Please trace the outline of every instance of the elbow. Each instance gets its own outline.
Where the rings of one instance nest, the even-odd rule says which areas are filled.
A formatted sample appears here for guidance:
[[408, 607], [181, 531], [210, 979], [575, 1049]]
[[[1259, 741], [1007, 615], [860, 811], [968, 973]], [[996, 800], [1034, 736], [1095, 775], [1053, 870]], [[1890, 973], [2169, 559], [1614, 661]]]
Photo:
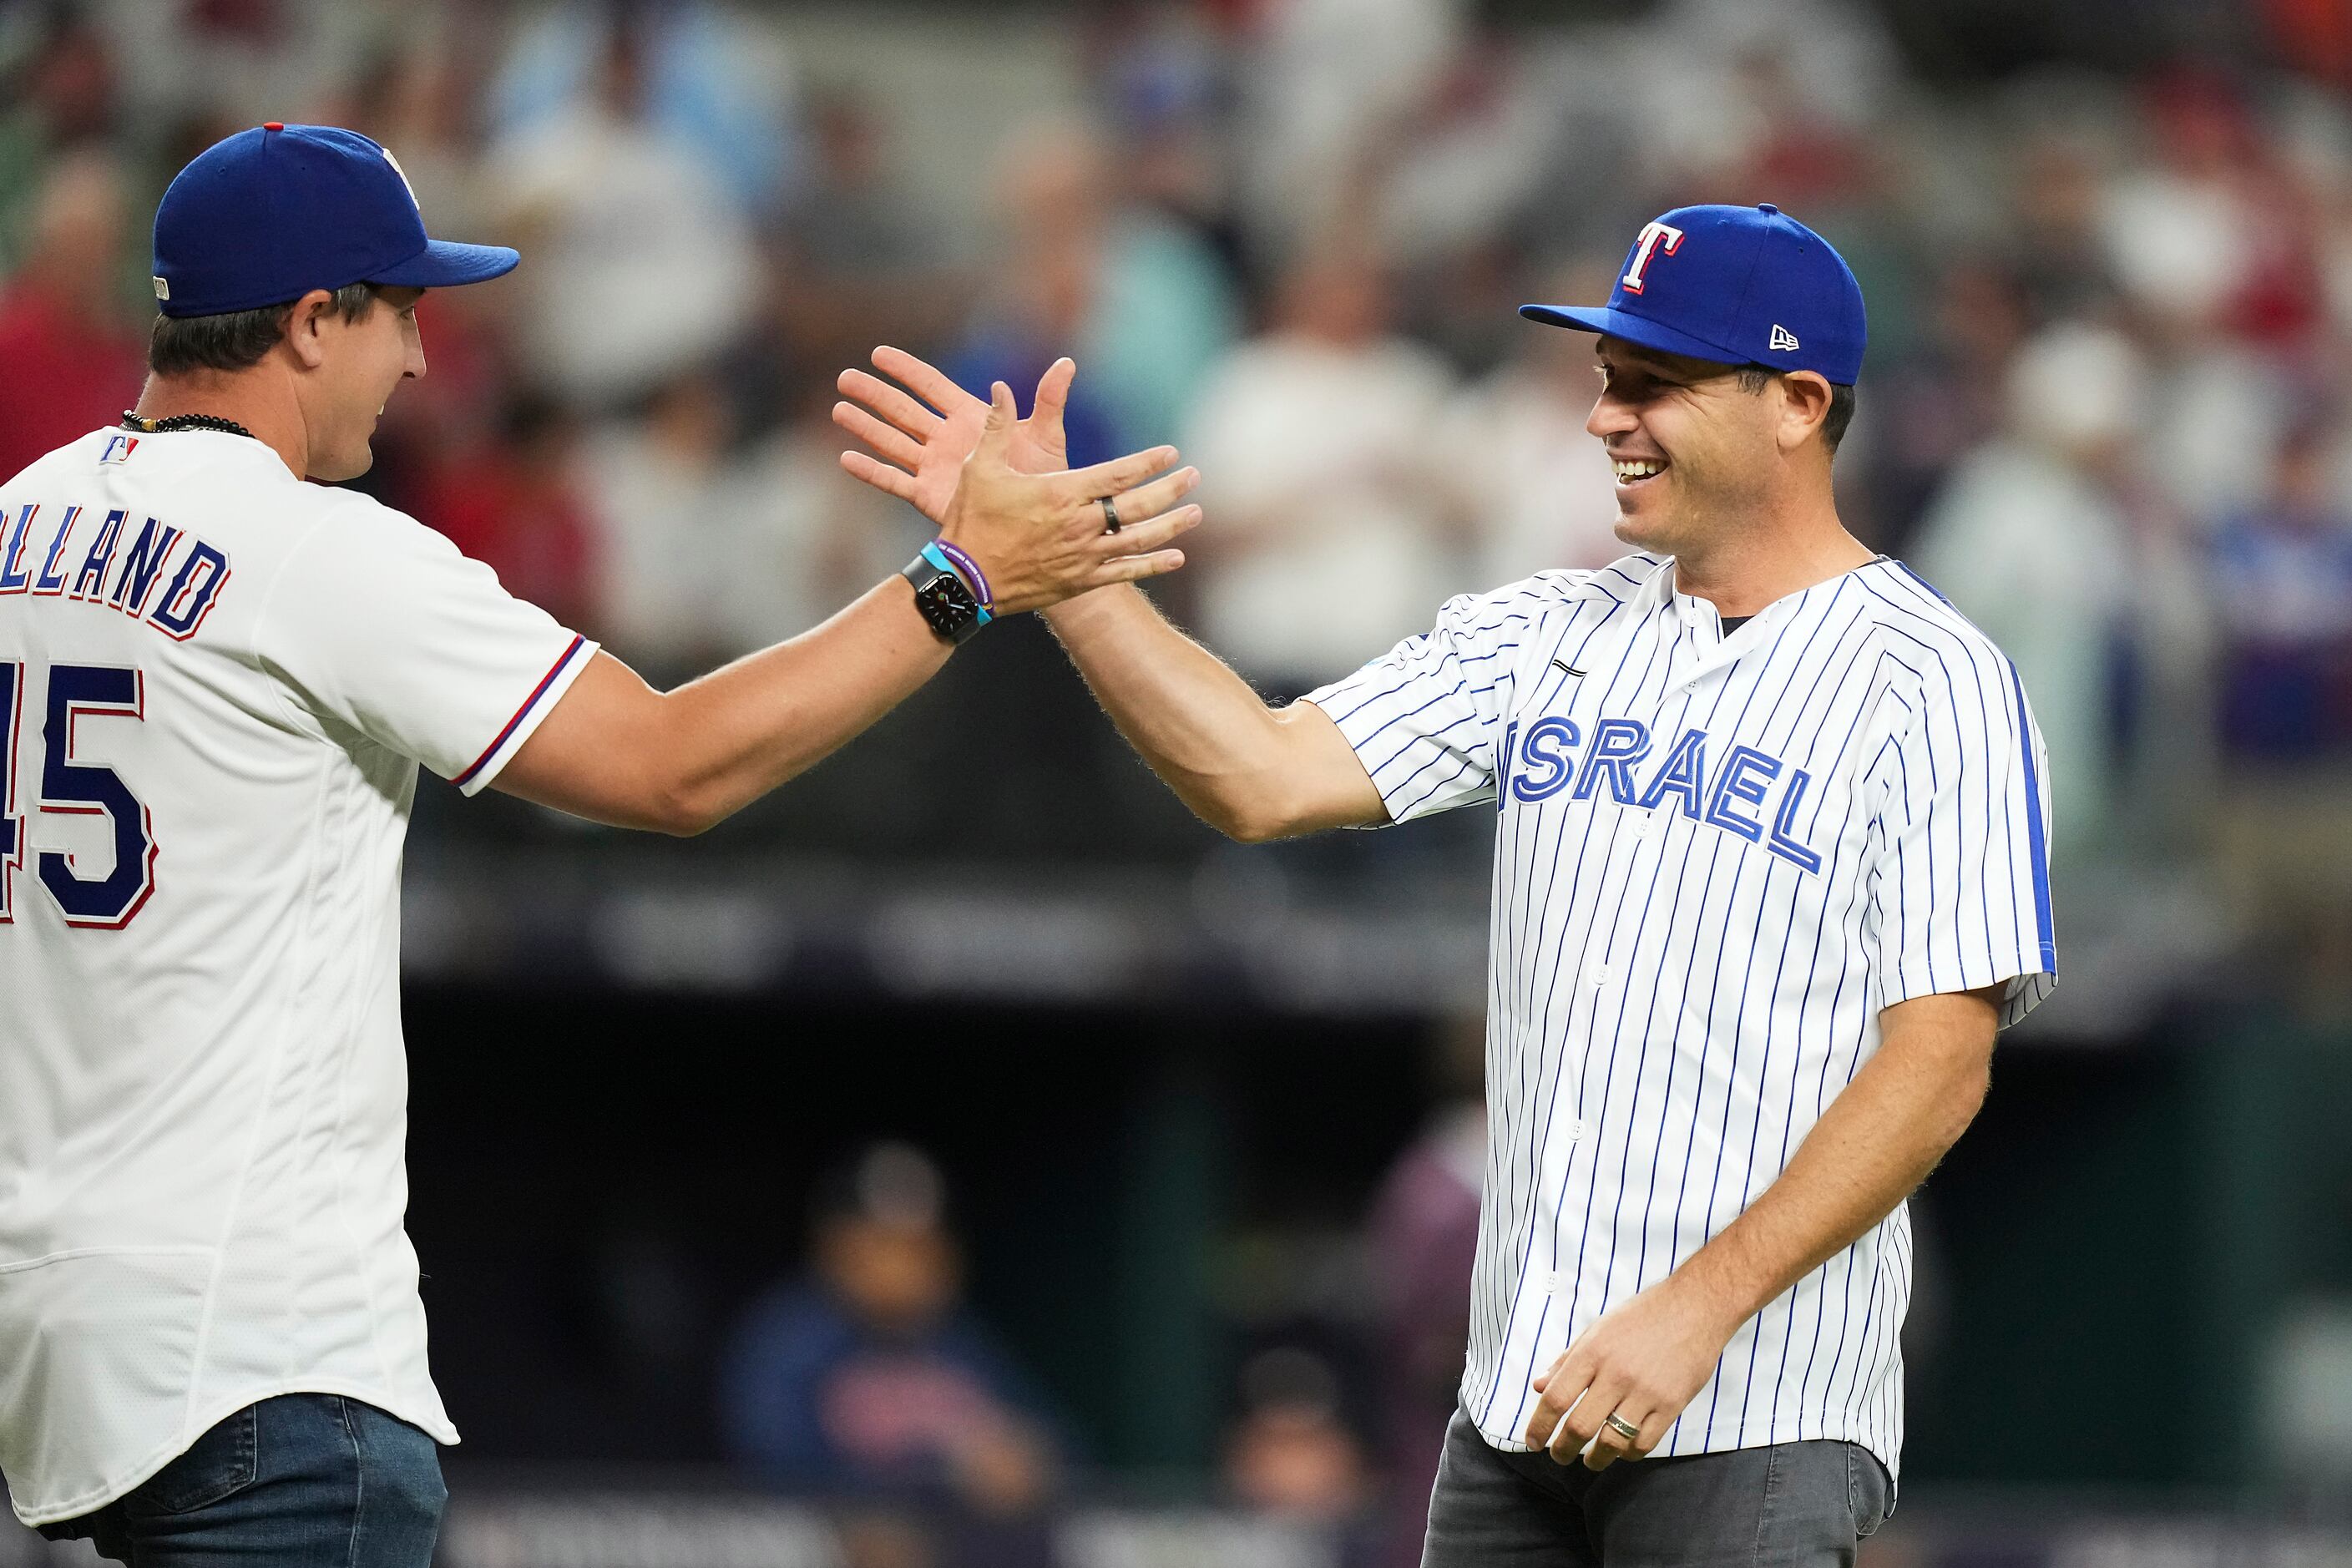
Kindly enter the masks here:
[[706, 791], [684, 783], [673, 783], [657, 789], [646, 805], [640, 826], [650, 830], [678, 838], [698, 837], [724, 820], [732, 812]]
[[1990, 1060], [1977, 1059], [1962, 1068], [1948, 1093], [1942, 1098], [1942, 1124], [1937, 1130], [1941, 1150], [1948, 1151], [1960, 1140], [1978, 1116], [1990, 1092]]
[[1298, 818], [1280, 804], [1260, 798], [1222, 799], [1202, 812], [1203, 818], [1234, 842], [1245, 845], [1259, 845], [1294, 836], [1300, 830]]
[[1286, 836], [1285, 826], [1270, 816], [1236, 813], [1230, 813], [1212, 819], [1212, 825], [1232, 841], [1244, 845], [1261, 845]]

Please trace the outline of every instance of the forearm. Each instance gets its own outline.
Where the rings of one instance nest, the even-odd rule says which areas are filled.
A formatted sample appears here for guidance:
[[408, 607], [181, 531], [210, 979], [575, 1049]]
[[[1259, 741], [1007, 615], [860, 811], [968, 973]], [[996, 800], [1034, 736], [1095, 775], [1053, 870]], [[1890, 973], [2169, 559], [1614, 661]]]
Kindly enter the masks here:
[[610, 825], [680, 834], [699, 833], [819, 760], [867, 727], [939, 669], [950, 651], [921, 619], [907, 581], [893, 577], [816, 628], [667, 693], [656, 692], [619, 660], [601, 652], [498, 777], [495, 788], [542, 805]]
[[1298, 731], [1308, 724], [1329, 730], [1328, 721], [1314, 710], [1272, 710], [1237, 673], [1167, 621], [1139, 591], [1124, 586], [1097, 591], [1049, 611], [1045, 617], [1114, 725], [1160, 778], [1205, 822], [1234, 837], [1251, 842], [1328, 827], [1384, 819], [1379, 798], [1340, 741], [1343, 766], [1360, 778], [1360, 789], [1318, 787], [1318, 766], [1328, 767], [1329, 744], [1316, 746]]
[[667, 797], [688, 831], [711, 826], [810, 767], [866, 730], [932, 677], [946, 662], [950, 647], [929, 630], [914, 606], [912, 588], [903, 578], [893, 576], [814, 629], [718, 669], [667, 694], [657, 748]]
[[1880, 1049], [1826, 1109], [1780, 1175], [1733, 1222], [1675, 1271], [1675, 1288], [1696, 1293], [1709, 1305], [1726, 1336], [1874, 1225], [1919, 1185], [1969, 1124], [1985, 1098], [1993, 1022], [1991, 1006], [1978, 995], [1925, 997], [1887, 1013], [1917, 1008], [1920, 1014], [1887, 1032]]

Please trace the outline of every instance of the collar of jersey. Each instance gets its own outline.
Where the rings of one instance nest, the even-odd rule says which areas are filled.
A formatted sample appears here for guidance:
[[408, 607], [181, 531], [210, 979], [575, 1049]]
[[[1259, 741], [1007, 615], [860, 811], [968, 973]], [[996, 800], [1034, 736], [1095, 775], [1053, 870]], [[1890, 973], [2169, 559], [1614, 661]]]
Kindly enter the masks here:
[[1671, 600], [1681, 625], [1705, 628], [1717, 633], [1715, 646], [1718, 647], [1759, 626], [1776, 626], [1797, 612], [1795, 608], [1818, 590], [1834, 591], [1838, 584], [1874, 565], [1885, 563], [1890, 559], [1881, 553], [1842, 573], [1782, 596], [1755, 612], [1740, 628], [1726, 637], [1720, 633], [1722, 616], [1713, 603], [1683, 592], [1675, 584], [1675, 563], [1669, 558], [1653, 580], [1664, 600]]

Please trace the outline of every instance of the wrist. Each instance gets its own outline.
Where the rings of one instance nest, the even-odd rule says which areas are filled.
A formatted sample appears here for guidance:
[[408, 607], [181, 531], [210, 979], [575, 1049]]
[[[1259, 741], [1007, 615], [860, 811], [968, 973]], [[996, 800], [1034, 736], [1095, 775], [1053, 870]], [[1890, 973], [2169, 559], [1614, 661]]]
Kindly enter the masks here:
[[1095, 588], [1045, 607], [1038, 612], [1058, 637], [1066, 639], [1072, 635], [1085, 635], [1089, 628], [1118, 615], [1122, 602], [1141, 594], [1132, 582]]
[[900, 574], [913, 588], [915, 607], [936, 637], [954, 647], [967, 641], [993, 617], [993, 612], [983, 604], [966, 575], [937, 540], [926, 545]]
[[936, 552], [962, 579], [982, 609], [992, 616], [996, 613], [996, 605], [987, 575], [977, 561], [967, 552], [942, 534], [932, 542]]
[[1727, 1342], [1742, 1324], [1760, 1311], [1769, 1299], [1750, 1300], [1754, 1293], [1738, 1278], [1724, 1249], [1710, 1243], [1668, 1276], [1665, 1285], [1691, 1314], [1699, 1320], [1718, 1341]]

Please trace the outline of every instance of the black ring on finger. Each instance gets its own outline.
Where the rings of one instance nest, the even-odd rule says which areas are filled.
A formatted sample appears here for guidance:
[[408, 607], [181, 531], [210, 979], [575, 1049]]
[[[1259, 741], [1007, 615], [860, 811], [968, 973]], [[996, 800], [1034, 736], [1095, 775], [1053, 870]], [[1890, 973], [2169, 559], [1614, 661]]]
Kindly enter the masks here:
[[1610, 1431], [1622, 1438], [1629, 1444], [1638, 1441], [1640, 1431], [1639, 1426], [1629, 1423], [1613, 1412], [1604, 1417], [1603, 1426]]
[[1097, 498], [1106, 521], [1106, 533], [1115, 534], [1120, 531], [1121, 524], [1115, 509], [1114, 498], [1108, 496]]

